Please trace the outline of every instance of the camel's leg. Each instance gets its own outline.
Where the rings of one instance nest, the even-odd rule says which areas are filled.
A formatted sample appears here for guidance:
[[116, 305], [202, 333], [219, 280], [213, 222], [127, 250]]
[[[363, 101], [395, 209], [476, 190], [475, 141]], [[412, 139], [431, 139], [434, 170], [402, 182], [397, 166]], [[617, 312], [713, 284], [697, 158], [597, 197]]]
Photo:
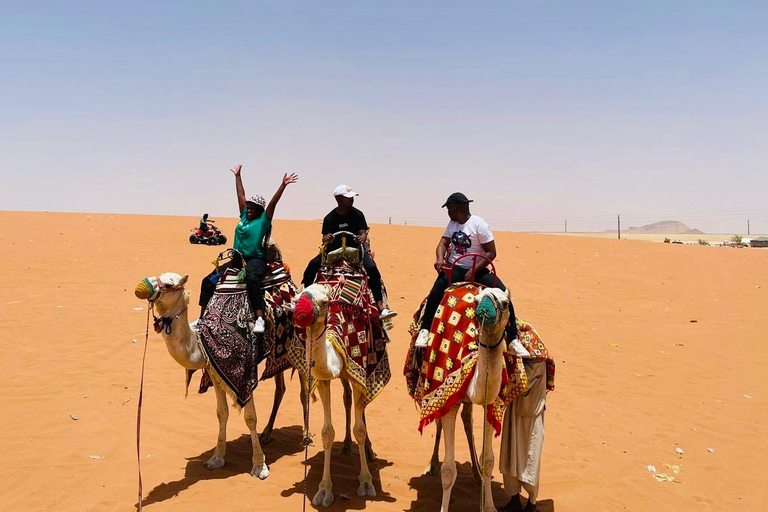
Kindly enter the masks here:
[[304, 436], [302, 440], [302, 446], [315, 446], [312, 437], [309, 431], [308, 414], [307, 414], [309, 405], [308, 386], [307, 378], [303, 376], [301, 372], [298, 372], [300, 383], [300, 400], [302, 405], [302, 409], [304, 429]]
[[365, 399], [363, 393], [355, 388], [353, 391], [353, 398], [355, 410], [355, 417], [354, 434], [358, 447], [361, 463], [361, 470], [359, 478], [360, 485], [357, 491], [358, 496], [372, 498], [376, 496], [376, 492], [372, 482], [372, 478], [368, 466], [365, 447], [367, 436], [367, 432], [366, 425], [363, 418], [365, 405], [364, 403]]
[[435, 440], [432, 455], [430, 460], [430, 464], [425, 470], [424, 474], [430, 476], [435, 476], [435, 477], [440, 475], [439, 460], [439, 444], [441, 439], [442, 431], [442, 420], [438, 419], [436, 422], [436, 429]]
[[370, 437], [370, 435], [367, 430], [367, 421], [365, 415], [365, 409], [363, 409], [363, 422], [366, 427], [365, 454], [368, 462], [372, 462], [376, 459], [377, 455], [372, 448], [372, 443]]
[[284, 376], [284, 372], [277, 373], [274, 378], [276, 388], [275, 391], [272, 411], [269, 420], [260, 437], [260, 442], [267, 445], [272, 439], [272, 435], [275, 421], [282, 400], [285, 393], [286, 387]]
[[482, 482], [474, 439], [472, 427], [472, 416], [473, 404], [469, 403], [464, 403], [462, 408], [461, 417], [468, 443], [470, 454], [473, 477], [475, 481], [479, 486]]
[[322, 437], [324, 452], [324, 461], [323, 476], [319, 485], [319, 489], [312, 500], [312, 504], [316, 507], [327, 507], [331, 505], [334, 499], [330, 472], [331, 454], [333, 443], [335, 439], [335, 434], [331, 417], [331, 404], [330, 381], [324, 381], [320, 380], [318, 384], [317, 390], [323, 405], [324, 415], [324, 423], [322, 431]]
[[257, 420], [253, 396], [250, 401], [244, 406], [244, 415], [246, 424], [250, 431], [252, 443], [252, 465], [251, 476], [255, 476], [262, 480], [266, 479], [269, 475], [269, 469], [266, 463], [264, 454], [261, 447], [257, 430]]
[[218, 469], [224, 465], [224, 458], [226, 450], [226, 429], [229, 413], [229, 409], [227, 401], [227, 397], [222, 385], [217, 376], [211, 375], [216, 396], [217, 406], [217, 416], [219, 424], [219, 429], [217, 442], [213, 455], [206, 463], [206, 467], [210, 470]]
[[[483, 475], [482, 474], [484, 490], [484, 505], [483, 512], [498, 512], [493, 502], [491, 482], [495, 461], [493, 449], [493, 429], [489, 424], [485, 430], [485, 444]], [[485, 407], [483, 407], [485, 413]]]
[[445, 458], [441, 468], [442, 498], [441, 512], [448, 512], [452, 488], [455, 482], [457, 474], [455, 460], [455, 421], [459, 406], [455, 405], [442, 419], [444, 434], [444, 444]]
[[345, 410], [345, 437], [339, 453], [341, 455], [353, 455], [352, 446], [351, 426], [352, 406], [352, 389], [350, 383], [345, 379], [340, 379], [343, 387], [343, 399]]

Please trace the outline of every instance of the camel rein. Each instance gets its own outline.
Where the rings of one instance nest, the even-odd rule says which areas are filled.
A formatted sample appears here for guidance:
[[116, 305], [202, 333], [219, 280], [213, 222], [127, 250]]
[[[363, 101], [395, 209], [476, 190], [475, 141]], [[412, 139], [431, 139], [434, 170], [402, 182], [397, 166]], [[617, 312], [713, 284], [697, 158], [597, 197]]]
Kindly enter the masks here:
[[142, 359], [141, 370], [140, 386], [137, 409], [136, 445], [137, 453], [138, 479], [138, 512], [142, 511], [143, 492], [141, 472], [141, 452], [140, 445], [141, 423], [142, 404], [143, 400], [144, 376], [145, 364], [149, 333], [150, 315], [154, 316], [154, 303], [150, 302], [147, 313], [145, 340]]

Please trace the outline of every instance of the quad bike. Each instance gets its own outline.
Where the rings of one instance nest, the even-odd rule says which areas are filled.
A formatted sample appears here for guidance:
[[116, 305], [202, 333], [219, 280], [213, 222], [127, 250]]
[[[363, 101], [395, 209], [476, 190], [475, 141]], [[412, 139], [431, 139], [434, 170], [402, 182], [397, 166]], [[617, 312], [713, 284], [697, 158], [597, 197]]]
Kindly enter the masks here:
[[207, 220], [209, 229], [205, 232], [199, 228], [191, 229], [192, 233], [189, 237], [189, 243], [194, 244], [221, 245], [226, 244], [227, 240], [226, 236], [222, 234], [220, 229], [216, 227], [213, 220]]

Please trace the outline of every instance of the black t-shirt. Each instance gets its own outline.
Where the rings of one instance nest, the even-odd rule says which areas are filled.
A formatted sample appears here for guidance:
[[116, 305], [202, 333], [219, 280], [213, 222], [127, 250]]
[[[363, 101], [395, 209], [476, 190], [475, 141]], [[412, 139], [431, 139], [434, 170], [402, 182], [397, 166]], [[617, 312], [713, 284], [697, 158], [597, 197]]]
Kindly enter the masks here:
[[[364, 214], [359, 210], [353, 207], [346, 214], [340, 215], [334, 208], [323, 220], [322, 231], [322, 235], [335, 233], [339, 231], [348, 231], [358, 235], [360, 231], [367, 230], [368, 226]], [[328, 251], [334, 250], [341, 247], [343, 237], [338, 237], [328, 246]], [[351, 237], [347, 237], [347, 246], [356, 247], [358, 245]]]

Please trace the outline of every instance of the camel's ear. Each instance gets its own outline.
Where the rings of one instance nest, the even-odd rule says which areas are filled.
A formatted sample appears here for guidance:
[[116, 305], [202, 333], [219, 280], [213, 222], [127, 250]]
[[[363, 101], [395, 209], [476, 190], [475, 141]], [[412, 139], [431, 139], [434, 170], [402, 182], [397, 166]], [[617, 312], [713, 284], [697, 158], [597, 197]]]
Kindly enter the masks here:
[[188, 275], [184, 275], [181, 279], [179, 285], [182, 286], [186, 283], [189, 277]]
[[474, 294], [474, 303], [477, 304], [478, 304], [481, 299], [480, 294], [478, 293], [476, 294]]
[[511, 299], [511, 298], [509, 289], [508, 287], [505, 291], [506, 296], [510, 301]]

